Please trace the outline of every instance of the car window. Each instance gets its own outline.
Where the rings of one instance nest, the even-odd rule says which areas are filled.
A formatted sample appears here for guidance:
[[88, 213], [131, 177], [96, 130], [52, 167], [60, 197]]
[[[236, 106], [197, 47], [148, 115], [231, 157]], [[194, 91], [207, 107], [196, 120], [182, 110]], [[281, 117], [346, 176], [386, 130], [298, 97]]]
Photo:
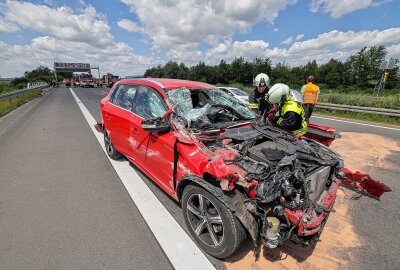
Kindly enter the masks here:
[[137, 91], [137, 86], [133, 85], [120, 85], [118, 88], [114, 98], [113, 101], [114, 104], [124, 109], [131, 111], [134, 98]]
[[115, 104], [115, 99], [117, 96], [119, 91], [122, 87], [122, 85], [120, 85], [114, 89], [110, 97], [109, 102]]
[[132, 111], [136, 114], [144, 118], [145, 119], [163, 116], [167, 110], [164, 102], [162, 98], [154, 89], [144, 86], [138, 86], [137, 94], [134, 102], [134, 106]]

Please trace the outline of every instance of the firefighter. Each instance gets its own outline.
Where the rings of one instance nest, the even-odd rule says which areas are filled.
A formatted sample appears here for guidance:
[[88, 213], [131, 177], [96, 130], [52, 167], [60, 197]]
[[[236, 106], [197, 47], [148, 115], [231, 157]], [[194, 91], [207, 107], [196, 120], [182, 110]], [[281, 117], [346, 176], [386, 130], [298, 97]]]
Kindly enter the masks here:
[[[291, 91], [287, 85], [280, 83], [276, 83], [278, 84], [273, 85], [268, 92], [267, 97], [269, 102], [274, 105], [278, 112], [278, 116], [272, 120], [275, 124], [282, 127], [287, 130], [291, 131], [296, 134], [300, 135], [304, 135], [307, 131], [307, 123], [305, 120], [305, 114], [304, 110], [303, 105], [300, 101], [296, 101], [295, 96], [291, 95]], [[270, 120], [272, 118], [268, 117]], [[270, 111], [273, 112], [273, 110]]]
[[249, 108], [261, 115], [263, 115], [266, 110], [267, 112], [270, 108], [269, 104], [265, 98], [265, 96], [268, 92], [269, 88], [268, 88], [270, 81], [268, 75], [264, 73], [259, 73], [255, 78], [253, 84], [256, 87], [250, 95], [249, 98]]
[[303, 85], [301, 89], [301, 92], [303, 96], [304, 106], [303, 104], [305, 111], [305, 118], [307, 123], [308, 123], [319, 96], [320, 91], [318, 86], [313, 83], [315, 79], [314, 76], [309, 75], [307, 78], [307, 84]]

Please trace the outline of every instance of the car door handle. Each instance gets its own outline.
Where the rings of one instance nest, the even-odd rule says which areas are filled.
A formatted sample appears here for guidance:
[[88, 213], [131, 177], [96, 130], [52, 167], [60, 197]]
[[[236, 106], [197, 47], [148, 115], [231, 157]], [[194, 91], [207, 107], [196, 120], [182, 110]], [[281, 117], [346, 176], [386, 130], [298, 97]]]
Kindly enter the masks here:
[[105, 116], [106, 119], [109, 120], [112, 118], [111, 115], [106, 113]]

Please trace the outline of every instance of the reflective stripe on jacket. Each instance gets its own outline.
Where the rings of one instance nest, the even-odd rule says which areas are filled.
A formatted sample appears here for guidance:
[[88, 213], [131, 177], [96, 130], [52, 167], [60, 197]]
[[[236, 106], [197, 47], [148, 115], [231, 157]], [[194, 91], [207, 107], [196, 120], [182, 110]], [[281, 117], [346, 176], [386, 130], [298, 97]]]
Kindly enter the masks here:
[[308, 130], [307, 123], [305, 120], [305, 114], [304, 109], [301, 103], [288, 99], [282, 107], [281, 110], [281, 115], [278, 120], [277, 123], [279, 125], [282, 123], [284, 116], [287, 112], [293, 112], [301, 116], [301, 128], [296, 130], [293, 130], [293, 133], [301, 135], [303, 135], [308, 132], [306, 131]]
[[257, 103], [249, 103], [248, 106], [250, 109], [254, 109], [258, 110], [259, 108], [259, 104]]
[[316, 85], [312, 83], [308, 83], [302, 87], [305, 88], [303, 95], [304, 95], [303, 100], [304, 100], [304, 104], [315, 104], [317, 101], [317, 96], [319, 91], [319, 87]]

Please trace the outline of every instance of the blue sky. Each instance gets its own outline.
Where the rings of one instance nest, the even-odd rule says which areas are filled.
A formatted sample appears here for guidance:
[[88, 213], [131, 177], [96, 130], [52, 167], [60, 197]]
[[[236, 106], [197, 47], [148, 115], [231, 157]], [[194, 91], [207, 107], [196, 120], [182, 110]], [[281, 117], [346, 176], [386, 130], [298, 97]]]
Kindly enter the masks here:
[[88, 62], [94, 65], [99, 65], [102, 73], [111, 72], [122, 76], [141, 74], [148, 68], [172, 60], [185, 63], [189, 66], [204, 61], [209, 64], [217, 64], [222, 59], [230, 62], [236, 57], [243, 57], [249, 59], [270, 57], [273, 63], [284, 62], [291, 66], [301, 65], [315, 59], [319, 63], [323, 63], [332, 58], [343, 60], [365, 46], [386, 45], [389, 57], [400, 58], [400, 20], [398, 16], [400, 9], [400, 1], [396, 0], [246, 0], [239, 1], [233, 0], [120, 0], [103, 1], [85, 0], [64, 1], [60, 0], [16, 1], [5, 0], [0, 2], [0, 59], [4, 64], [0, 68], [0, 77], [12, 77], [22, 75], [24, 71], [43, 65], [51, 67], [54, 61], [79, 62]]

